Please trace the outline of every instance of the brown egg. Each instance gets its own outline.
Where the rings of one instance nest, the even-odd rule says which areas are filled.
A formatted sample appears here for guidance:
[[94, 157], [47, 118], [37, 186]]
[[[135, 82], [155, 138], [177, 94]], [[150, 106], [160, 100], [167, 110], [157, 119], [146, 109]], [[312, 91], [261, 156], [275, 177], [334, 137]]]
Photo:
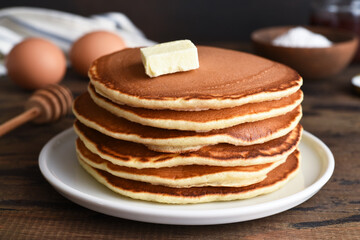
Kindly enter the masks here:
[[98, 58], [102, 56], [122, 49], [126, 47], [124, 42], [121, 37], [114, 33], [106, 31], [96, 31], [84, 35], [76, 41], [74, 43], [69, 53], [69, 56], [72, 66], [75, 70], [75, 71], [84, 76], [87, 76], [88, 69], [93, 61]]
[[59, 47], [47, 40], [39, 38], [28, 38], [16, 45], [6, 57], [6, 65], [9, 78], [21, 87], [28, 89], [38, 89], [50, 84], [54, 84], [61, 81], [66, 71], [66, 59], [64, 54]]

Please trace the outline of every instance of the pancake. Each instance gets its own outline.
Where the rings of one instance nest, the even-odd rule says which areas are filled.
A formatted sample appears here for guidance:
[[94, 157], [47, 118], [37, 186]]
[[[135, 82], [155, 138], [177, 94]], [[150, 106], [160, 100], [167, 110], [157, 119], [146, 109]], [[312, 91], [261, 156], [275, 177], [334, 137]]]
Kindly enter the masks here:
[[74, 127], [76, 133], [88, 149], [102, 158], [116, 165], [137, 168], [152, 168], [169, 167], [181, 165], [193, 165], [230, 166], [244, 166], [262, 164], [273, 162], [286, 158], [289, 154], [295, 150], [300, 140], [302, 129], [301, 125], [297, 125], [297, 127], [285, 136], [278, 138], [262, 144], [258, 144], [247, 146], [236, 146], [228, 144], [220, 144], [202, 147], [199, 151], [184, 153], [162, 153], [149, 150], [148, 148], [141, 144], [115, 139], [107, 136], [76, 121]]
[[[88, 93], [84, 93], [74, 101], [73, 110], [74, 114], [79, 121], [87, 126], [92, 128], [106, 135], [119, 139], [148, 145], [154, 149], [161, 151], [161, 150], [172, 152], [176, 151], [180, 152], [188, 147], [208, 145], [212, 145], [220, 143], [227, 143], [235, 145], [251, 145], [266, 142], [285, 135], [295, 128], [302, 116], [301, 110], [301, 106], [297, 106], [294, 110], [284, 115], [264, 120], [238, 125], [228, 128], [204, 132], [185, 131], [173, 130], [168, 130], [146, 126], [129, 121], [123, 118], [119, 118], [95, 104], [90, 97]], [[170, 145], [174, 149], [168, 149]], [[180, 149], [175, 147], [181, 147]]]
[[262, 181], [258, 183], [243, 187], [215, 187], [209, 186], [205, 187], [175, 188], [126, 179], [115, 176], [105, 171], [94, 168], [88, 165], [80, 159], [79, 160], [80, 165], [97, 180], [104, 185], [113, 191], [127, 197], [148, 201], [175, 204], [181, 204], [198, 203], [218, 201], [226, 201], [250, 198], [275, 191], [286, 184], [290, 179], [294, 177], [300, 168], [300, 152], [297, 150], [287, 158], [286, 162], [269, 172], [266, 178]]
[[130, 106], [154, 109], [195, 110], [218, 109], [238, 106], [249, 103], [268, 101], [282, 98], [296, 92], [302, 84], [302, 79], [296, 71], [284, 65], [247, 53], [211, 47], [198, 46], [198, 52], [200, 67], [195, 70], [165, 75], [150, 79], [145, 73], [140, 54], [139, 48], [128, 48], [102, 57], [94, 61], [90, 67], [89, 72], [90, 80], [98, 93], [117, 103], [123, 103]]
[[183, 187], [206, 186], [237, 186], [237, 187], [250, 185], [261, 181], [265, 179], [267, 173], [287, 160], [285, 159], [271, 163], [249, 166], [222, 167], [212, 166], [190, 165], [160, 168], [145, 168], [141, 169], [131, 168], [116, 165], [104, 159], [88, 150], [82, 141], [79, 138], [76, 142], [76, 149], [78, 157], [83, 161], [92, 167], [95, 168], [106, 171], [115, 176], [127, 179], [150, 183], [157, 185], [162, 185], [179, 188]]
[[226, 128], [247, 122], [253, 122], [281, 115], [291, 111], [299, 105], [304, 97], [301, 89], [291, 95], [277, 100], [261, 102], [262, 103], [251, 103], [236, 107], [222, 109], [218, 110], [196, 111], [155, 110], [142, 108], [135, 108], [123, 104], [121, 105], [115, 103], [97, 93], [92, 85], [89, 85], [88, 90], [91, 97], [96, 104], [117, 116], [122, 117], [130, 121], [136, 122], [140, 124], [159, 128], [198, 131], [210, 131], [210, 130]]
[[197, 151], [207, 145], [203, 145], [185, 146], [181, 146], [163, 145], [152, 145], [148, 144], [144, 146], [153, 151], [168, 153], [183, 153]]

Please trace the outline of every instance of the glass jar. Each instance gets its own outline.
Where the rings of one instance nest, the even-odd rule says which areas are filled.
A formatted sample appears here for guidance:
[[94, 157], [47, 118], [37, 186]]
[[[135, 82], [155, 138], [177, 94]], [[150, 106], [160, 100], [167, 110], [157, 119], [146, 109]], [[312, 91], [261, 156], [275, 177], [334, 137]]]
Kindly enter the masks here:
[[[333, 28], [349, 30], [355, 33], [360, 39], [360, 0], [316, 0], [312, 1], [311, 8], [310, 23], [311, 25], [333, 27]], [[360, 62], [360, 47], [359, 47], [354, 58], [355, 61]]]

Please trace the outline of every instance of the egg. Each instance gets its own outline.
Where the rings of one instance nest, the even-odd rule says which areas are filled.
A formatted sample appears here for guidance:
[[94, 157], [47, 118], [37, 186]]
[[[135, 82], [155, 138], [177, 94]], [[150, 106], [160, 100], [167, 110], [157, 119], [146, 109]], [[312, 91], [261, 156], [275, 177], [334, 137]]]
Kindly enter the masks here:
[[125, 43], [121, 37], [114, 33], [106, 31], [94, 31], [96, 32], [91, 32], [84, 35], [74, 42], [70, 50], [69, 54], [69, 58], [72, 65], [75, 71], [84, 76], [87, 76], [88, 69], [93, 61], [98, 58], [102, 56], [122, 49], [126, 47]]
[[6, 57], [5, 61], [8, 77], [19, 86], [28, 89], [38, 89], [50, 84], [54, 84], [61, 81], [66, 71], [66, 57], [60, 48], [51, 42], [47, 40], [39, 38], [27, 38], [13, 47], [12, 49]]

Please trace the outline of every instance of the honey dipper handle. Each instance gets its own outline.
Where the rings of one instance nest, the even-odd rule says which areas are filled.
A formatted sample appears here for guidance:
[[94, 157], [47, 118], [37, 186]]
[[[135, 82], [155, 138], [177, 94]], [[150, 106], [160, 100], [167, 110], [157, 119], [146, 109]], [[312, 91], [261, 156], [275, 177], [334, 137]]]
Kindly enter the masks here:
[[4, 135], [12, 130], [25, 123], [35, 118], [39, 115], [41, 111], [40, 108], [36, 107], [32, 107], [21, 114], [15, 117], [0, 125], [0, 137]]

